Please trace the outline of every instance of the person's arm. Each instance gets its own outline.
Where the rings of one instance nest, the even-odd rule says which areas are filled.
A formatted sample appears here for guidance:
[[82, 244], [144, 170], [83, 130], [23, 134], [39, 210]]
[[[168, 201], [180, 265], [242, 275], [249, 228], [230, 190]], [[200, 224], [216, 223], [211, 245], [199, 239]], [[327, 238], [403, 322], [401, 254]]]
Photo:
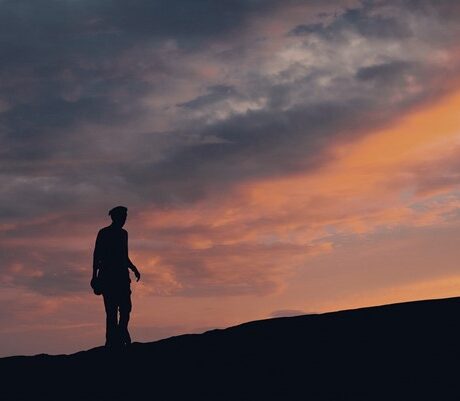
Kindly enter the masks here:
[[93, 255], [93, 271], [92, 278], [96, 278], [98, 274], [98, 270], [101, 268], [102, 264], [101, 245], [102, 247], [101, 240], [101, 233], [99, 232], [97, 236], [94, 250]]
[[130, 263], [128, 267], [132, 270], [135, 275], [137, 281], [139, 281], [141, 276], [140, 272], [138, 270], [134, 264], [130, 261], [129, 256], [128, 259], [129, 263]]
[[125, 230], [126, 236], [125, 234], [126, 240], [126, 245], [125, 243], [126, 249], [126, 255], [128, 266], [128, 268], [132, 270], [135, 276], [137, 281], [139, 281], [141, 276], [139, 271], [135, 265], [132, 262], [129, 257], [128, 248], [128, 234]]

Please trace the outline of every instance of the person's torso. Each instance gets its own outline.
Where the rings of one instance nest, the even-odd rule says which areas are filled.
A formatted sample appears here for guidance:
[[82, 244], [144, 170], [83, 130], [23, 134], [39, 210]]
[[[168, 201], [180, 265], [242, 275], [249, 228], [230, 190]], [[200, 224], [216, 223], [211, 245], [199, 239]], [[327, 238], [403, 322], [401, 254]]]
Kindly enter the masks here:
[[101, 247], [100, 252], [102, 264], [102, 270], [101, 268], [102, 277], [108, 280], [129, 280], [127, 241], [127, 233], [123, 230], [109, 226], [101, 230], [100, 247]]

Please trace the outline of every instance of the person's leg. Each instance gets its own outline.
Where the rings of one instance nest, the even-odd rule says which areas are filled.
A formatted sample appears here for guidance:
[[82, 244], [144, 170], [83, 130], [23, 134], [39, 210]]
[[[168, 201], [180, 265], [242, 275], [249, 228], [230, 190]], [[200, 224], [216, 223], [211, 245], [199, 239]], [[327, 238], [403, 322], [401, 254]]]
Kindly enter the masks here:
[[116, 345], [117, 341], [117, 333], [118, 329], [117, 316], [118, 315], [117, 310], [118, 308], [116, 303], [113, 298], [110, 294], [103, 294], [104, 303], [106, 314], [106, 346], [112, 346]]
[[130, 314], [132, 308], [131, 297], [131, 291], [129, 290], [122, 295], [120, 301], [120, 305], [119, 307], [120, 313], [119, 330], [122, 344], [127, 345], [131, 344], [131, 340], [130, 335], [128, 330], [128, 326]]

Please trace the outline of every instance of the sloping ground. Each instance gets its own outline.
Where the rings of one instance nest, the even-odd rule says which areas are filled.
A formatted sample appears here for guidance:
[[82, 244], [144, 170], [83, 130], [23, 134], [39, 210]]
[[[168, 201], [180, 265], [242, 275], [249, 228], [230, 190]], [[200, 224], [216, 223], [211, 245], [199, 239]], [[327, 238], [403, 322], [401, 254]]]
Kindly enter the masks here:
[[199, 335], [180, 336], [152, 343], [134, 344], [129, 351], [111, 354], [100, 348], [67, 356], [55, 356], [13, 357], [0, 359], [1, 400], [191, 400], [195, 401], [246, 400], [340, 400], [431, 401], [460, 400], [460, 297], [398, 304], [332, 313], [256, 321], [223, 330], [215, 330]]

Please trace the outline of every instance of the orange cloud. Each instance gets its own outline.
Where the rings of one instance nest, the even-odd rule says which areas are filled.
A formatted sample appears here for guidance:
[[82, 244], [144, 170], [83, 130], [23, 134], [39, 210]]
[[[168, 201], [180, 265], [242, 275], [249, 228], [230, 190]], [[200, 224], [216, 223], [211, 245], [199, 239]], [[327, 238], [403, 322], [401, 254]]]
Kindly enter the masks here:
[[170, 289], [169, 294], [185, 292], [206, 294], [213, 288], [221, 293], [258, 292], [263, 293], [280, 290], [295, 269], [304, 265], [316, 254], [333, 251], [335, 236], [339, 234], [364, 234], [400, 226], [422, 226], [442, 224], [447, 216], [460, 206], [460, 200], [450, 187], [432, 196], [416, 194], [416, 188], [422, 178], [419, 173], [421, 165], [428, 169], [434, 167], [460, 143], [460, 117], [457, 112], [460, 105], [460, 91], [437, 103], [418, 110], [382, 130], [372, 133], [351, 144], [339, 144], [331, 149], [331, 161], [315, 171], [286, 177], [248, 182], [238, 187], [224, 197], [217, 195], [188, 207], [165, 210], [155, 209], [145, 211], [136, 216], [134, 224], [144, 239], [138, 241], [136, 254], [147, 267], [152, 254], [156, 255], [151, 271], [162, 272], [158, 281]]

